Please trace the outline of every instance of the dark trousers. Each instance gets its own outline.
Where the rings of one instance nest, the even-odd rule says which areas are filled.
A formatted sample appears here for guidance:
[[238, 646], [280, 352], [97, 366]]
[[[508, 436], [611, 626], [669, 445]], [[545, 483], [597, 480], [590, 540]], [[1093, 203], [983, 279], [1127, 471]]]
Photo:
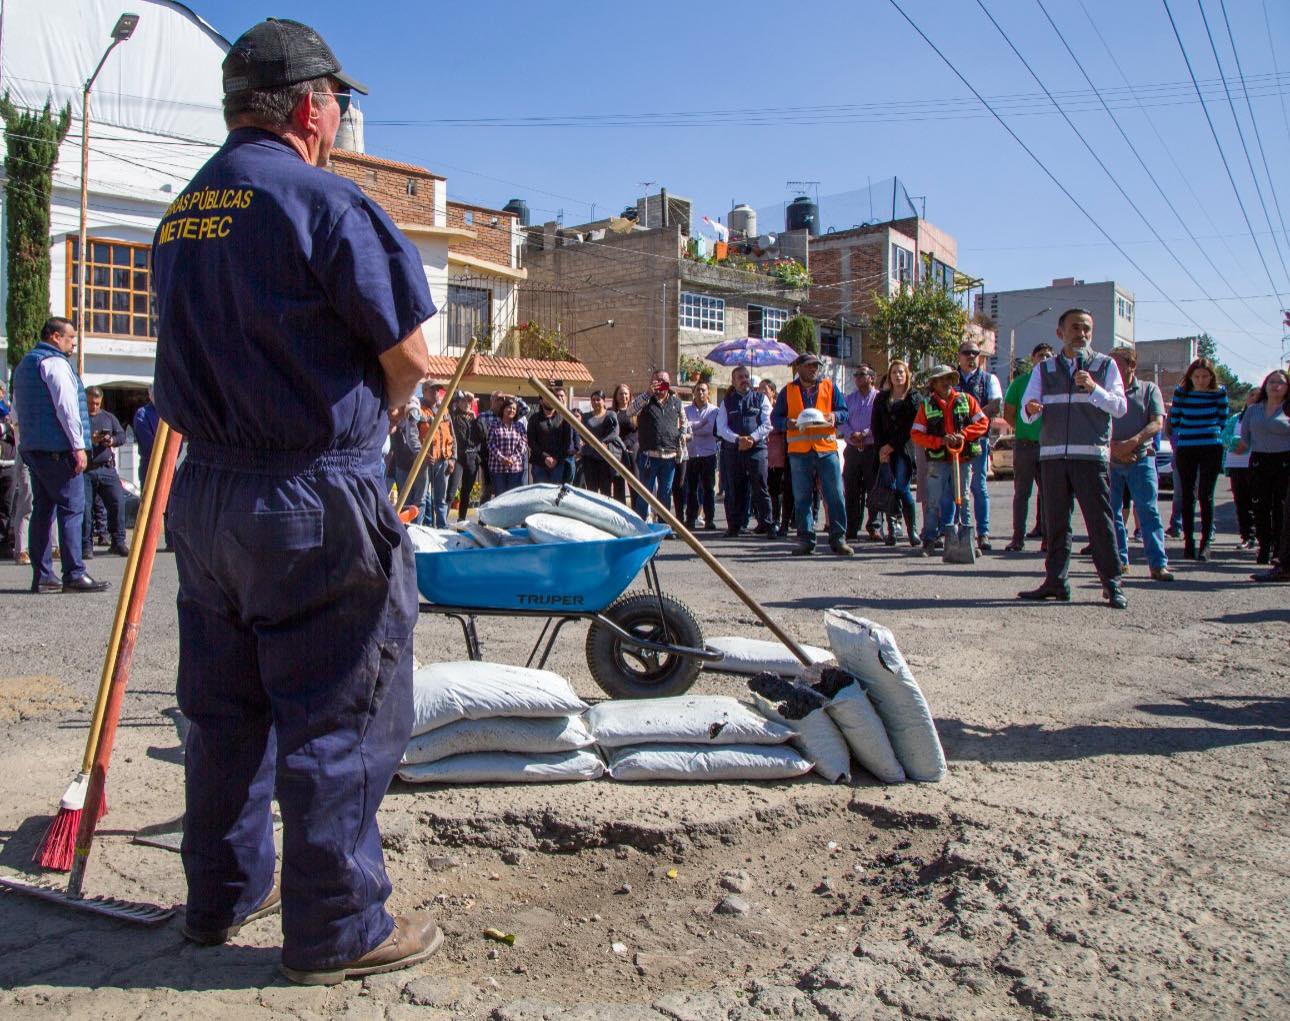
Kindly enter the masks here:
[[1121, 571], [1111, 509], [1108, 465], [1102, 462], [1070, 459], [1051, 459], [1042, 461], [1040, 471], [1044, 518], [1044, 531], [1047, 548], [1045, 563], [1047, 585], [1053, 588], [1067, 588], [1072, 541], [1071, 522], [1074, 503], [1078, 502], [1086, 524], [1095, 566], [1103, 583], [1116, 582]]
[[688, 479], [691, 461], [687, 458], [677, 462], [676, 473], [673, 480], [672, 493], [672, 510], [675, 516], [684, 522], [685, 518], [688, 487]]
[[28, 545], [33, 571], [33, 587], [40, 583], [55, 583], [59, 580], [53, 571], [51, 541], [51, 530], [56, 518], [64, 584], [79, 580], [86, 573], [82, 551], [82, 537], [86, 489], [84, 481], [77, 475], [69, 452], [24, 451], [20, 455], [30, 470], [33, 504], [28, 536]]
[[1036, 491], [1037, 523], [1041, 530], [1043, 526], [1043, 496], [1039, 476], [1039, 445], [1037, 441], [1015, 440], [1013, 449], [1014, 479], [1012, 543], [1019, 546], [1023, 544], [1028, 530], [1029, 505], [1032, 488]]
[[479, 470], [479, 465], [469, 468], [459, 459], [449, 480], [446, 502], [450, 510], [454, 499], [459, 499], [459, 504], [457, 516], [458, 521], [466, 520], [470, 499]]
[[1250, 468], [1234, 467], [1227, 469], [1238, 527], [1238, 535], [1243, 542], [1252, 540], [1255, 536], [1254, 523], [1254, 500], [1253, 485]]
[[876, 530], [878, 525], [876, 513], [870, 507], [866, 518], [868, 495], [875, 482], [879, 464], [876, 448], [871, 445], [860, 450], [848, 443], [844, 448], [843, 465], [843, 487], [848, 526], [847, 538], [854, 538], [858, 535], [863, 519], [866, 530]]
[[714, 520], [715, 506], [714, 498], [717, 454], [689, 458], [687, 463], [686, 476], [686, 499], [684, 520], [688, 528], [694, 528], [701, 508], [705, 525], [711, 526]]
[[1214, 495], [1217, 479], [1222, 469], [1222, 446], [1218, 444], [1199, 446], [1174, 447], [1174, 464], [1177, 482], [1181, 488], [1178, 495], [1181, 511], [1185, 545], [1190, 550], [1194, 544], [1196, 502], [1199, 501], [1201, 513], [1201, 544], [1207, 544], [1213, 531]]
[[[611, 480], [611, 494], [613, 499], [622, 501], [630, 507], [634, 498], [629, 492], [629, 488], [622, 475], [614, 471]], [[632, 474], [636, 474], [636, 455], [634, 451], [629, 450], [624, 453], [621, 462], [626, 471]]]
[[748, 524], [750, 513], [760, 525], [771, 523], [771, 508], [767, 483], [767, 452], [764, 446], [744, 451], [739, 451], [736, 445], [724, 442], [721, 449], [722, 471], [725, 482], [725, 509], [727, 530], [741, 530]]
[[598, 457], [586, 453], [580, 462], [586, 488], [594, 492], [612, 497], [615, 478], [622, 486], [622, 481], [618, 478], [612, 467]]
[[[1290, 552], [1290, 533], [1285, 520], [1290, 511], [1290, 453], [1255, 453], [1251, 457], [1250, 470], [1254, 493], [1254, 510], [1256, 535], [1260, 554], [1277, 555], [1286, 564], [1286, 554]], [[35, 564], [35, 553], [33, 548], [32, 557]]]
[[191, 724], [184, 749], [187, 790], [182, 857], [188, 884], [187, 918], [196, 929], [221, 929], [247, 916], [271, 889], [276, 866], [270, 803], [276, 793], [283, 820], [281, 879], [282, 964], [297, 969], [319, 969], [360, 956], [386, 939], [394, 924], [384, 905], [390, 892], [375, 815], [411, 733], [412, 631], [418, 605], [412, 549], [385, 493], [377, 466], [367, 472], [341, 451], [293, 468], [288, 455], [261, 466], [280, 475], [241, 472], [234, 453], [203, 451], [195, 443], [174, 484], [168, 514], [179, 574], [178, 616], [180, 645], [177, 685], [179, 707]]
[[[125, 493], [119, 476], [115, 467], [104, 466], [97, 468], [92, 468], [83, 473], [85, 492], [85, 505], [88, 509], [93, 505], [95, 497], [101, 498], [106, 509], [108, 532], [112, 545], [119, 548], [125, 546]], [[85, 514], [83, 518], [83, 547], [88, 550], [93, 547], [93, 526], [91, 514]]]
[[15, 489], [15, 477], [16, 467], [5, 465], [0, 465], [0, 545], [3, 549], [3, 554], [7, 556], [16, 543], [17, 537], [10, 534], [12, 529], [12, 507]]

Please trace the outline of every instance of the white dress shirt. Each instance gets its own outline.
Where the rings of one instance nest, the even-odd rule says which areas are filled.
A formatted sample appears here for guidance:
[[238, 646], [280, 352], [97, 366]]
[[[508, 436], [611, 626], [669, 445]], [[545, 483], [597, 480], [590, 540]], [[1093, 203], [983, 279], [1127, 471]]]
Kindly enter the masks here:
[[46, 357], [40, 362], [39, 371], [42, 379], [50, 393], [58, 419], [68, 437], [72, 451], [86, 449], [80, 414], [79, 387], [69, 361], [63, 357]]
[[[762, 413], [764, 420], [750, 436], [754, 443], [761, 442], [772, 430], [771, 418], [772, 406], [768, 397], [763, 392], [762, 396]], [[730, 429], [724, 400], [718, 404], [717, 423], [717, 433], [720, 438], [733, 444], [737, 444], [738, 436]]]
[[[1113, 359], [1108, 358], [1109, 366], [1106, 376], [1107, 387], [1103, 388], [1095, 383], [1087, 399], [1090, 405], [1109, 414], [1113, 419], [1122, 417], [1128, 409], [1122, 378], [1117, 365]], [[1042, 412], [1033, 415], [1026, 409], [1031, 400], [1044, 404], [1042, 363], [1032, 372], [1023, 397], [1020, 411], [1024, 421], [1028, 423], [1034, 422]], [[1073, 376], [1076, 371], [1074, 360], [1060, 354], [1053, 357], [1062, 359]]]

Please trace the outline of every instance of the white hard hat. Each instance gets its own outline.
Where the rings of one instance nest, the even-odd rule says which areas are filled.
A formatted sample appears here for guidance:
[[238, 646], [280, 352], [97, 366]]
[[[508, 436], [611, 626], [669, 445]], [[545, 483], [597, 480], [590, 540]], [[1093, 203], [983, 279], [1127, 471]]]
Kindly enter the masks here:
[[825, 425], [825, 414], [816, 407], [811, 407], [803, 410], [797, 417], [797, 423], [799, 427], [818, 426]]

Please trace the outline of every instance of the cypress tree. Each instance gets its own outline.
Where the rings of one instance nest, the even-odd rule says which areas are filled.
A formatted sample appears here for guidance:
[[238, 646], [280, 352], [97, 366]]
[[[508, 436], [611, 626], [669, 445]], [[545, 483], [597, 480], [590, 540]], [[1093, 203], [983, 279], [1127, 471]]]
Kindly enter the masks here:
[[9, 366], [15, 366], [37, 341], [42, 323], [50, 316], [50, 211], [53, 169], [58, 158], [58, 150], [70, 127], [70, 103], [55, 117], [48, 100], [40, 113], [15, 107], [7, 93], [0, 100], [8, 157], [5, 164], [6, 179], [8, 286], [6, 325]]

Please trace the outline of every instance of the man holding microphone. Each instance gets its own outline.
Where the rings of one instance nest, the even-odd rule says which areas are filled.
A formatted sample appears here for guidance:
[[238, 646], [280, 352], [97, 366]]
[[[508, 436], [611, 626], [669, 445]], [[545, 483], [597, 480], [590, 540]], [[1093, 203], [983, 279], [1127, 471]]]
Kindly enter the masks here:
[[1086, 309], [1072, 308], [1061, 314], [1056, 332], [1063, 345], [1060, 353], [1035, 367], [1023, 398], [1022, 417], [1028, 423], [1043, 415], [1039, 452], [1044, 535], [1047, 546], [1044, 583], [1036, 589], [1018, 593], [1019, 599], [1070, 601], [1068, 577], [1071, 548], [1071, 517], [1074, 501], [1078, 501], [1088, 529], [1094, 563], [1102, 581], [1104, 598], [1116, 610], [1128, 607], [1120, 583], [1121, 566], [1116, 546], [1109, 492], [1109, 473], [1112, 419], [1124, 416], [1127, 404], [1121, 375], [1113, 359], [1092, 351], [1093, 317]]

